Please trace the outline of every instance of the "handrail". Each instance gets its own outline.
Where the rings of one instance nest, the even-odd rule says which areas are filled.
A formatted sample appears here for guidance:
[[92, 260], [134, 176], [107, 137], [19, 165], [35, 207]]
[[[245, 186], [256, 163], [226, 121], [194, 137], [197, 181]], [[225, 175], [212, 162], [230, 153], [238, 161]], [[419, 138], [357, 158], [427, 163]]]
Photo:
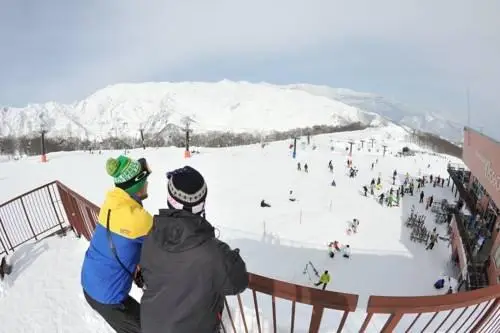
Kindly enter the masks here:
[[271, 279], [270, 278], [255, 274], [250, 274], [250, 284], [252, 289], [261, 293], [292, 301], [296, 301], [304, 304], [313, 305], [320, 305], [332, 309], [340, 310], [355, 311], [358, 300], [358, 295], [339, 292], [325, 291], [318, 289], [299, 285], [279, 280]]

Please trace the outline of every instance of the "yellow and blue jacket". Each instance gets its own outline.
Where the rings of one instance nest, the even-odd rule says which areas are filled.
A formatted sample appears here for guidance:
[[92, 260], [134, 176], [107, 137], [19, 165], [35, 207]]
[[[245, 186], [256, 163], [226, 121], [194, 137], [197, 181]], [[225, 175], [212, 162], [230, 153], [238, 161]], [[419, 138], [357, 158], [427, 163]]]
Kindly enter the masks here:
[[[118, 304], [128, 297], [133, 281], [131, 273], [135, 272], [141, 253], [144, 236], [151, 230], [153, 218], [142, 206], [140, 200], [134, 198], [120, 188], [115, 188], [108, 192], [104, 203], [100, 210], [97, 224], [83, 263], [81, 274], [81, 283], [84, 290], [91, 298], [102, 304]], [[110, 214], [109, 226], [113, 243], [119, 258], [128, 271], [123, 268], [117, 260], [111, 249], [107, 233], [107, 224], [108, 210]]]

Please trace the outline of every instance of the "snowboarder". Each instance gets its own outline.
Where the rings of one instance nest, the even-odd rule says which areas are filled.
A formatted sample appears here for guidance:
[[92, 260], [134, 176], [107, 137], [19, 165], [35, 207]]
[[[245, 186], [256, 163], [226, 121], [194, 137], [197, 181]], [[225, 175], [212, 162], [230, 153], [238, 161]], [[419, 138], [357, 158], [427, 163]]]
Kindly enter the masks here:
[[313, 285], [318, 286], [322, 284], [322, 290], [326, 290], [325, 289], [327, 285], [330, 281], [330, 276], [327, 270], [325, 270], [323, 274], [321, 276], [318, 282]]
[[291, 189], [289, 192], [289, 201], [294, 202], [296, 201], [296, 199], [293, 194], [293, 192]]

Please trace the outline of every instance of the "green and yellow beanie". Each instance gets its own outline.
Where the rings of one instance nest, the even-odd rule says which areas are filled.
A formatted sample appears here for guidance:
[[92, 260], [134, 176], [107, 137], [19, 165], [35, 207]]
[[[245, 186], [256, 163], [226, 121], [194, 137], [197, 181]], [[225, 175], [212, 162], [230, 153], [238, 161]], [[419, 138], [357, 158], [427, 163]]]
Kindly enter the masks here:
[[109, 175], [113, 177], [115, 185], [130, 194], [134, 194], [140, 191], [144, 187], [146, 180], [146, 176], [137, 181], [135, 179], [142, 171], [142, 167], [139, 161], [130, 158], [122, 155], [117, 158], [109, 158], [106, 163], [106, 170]]

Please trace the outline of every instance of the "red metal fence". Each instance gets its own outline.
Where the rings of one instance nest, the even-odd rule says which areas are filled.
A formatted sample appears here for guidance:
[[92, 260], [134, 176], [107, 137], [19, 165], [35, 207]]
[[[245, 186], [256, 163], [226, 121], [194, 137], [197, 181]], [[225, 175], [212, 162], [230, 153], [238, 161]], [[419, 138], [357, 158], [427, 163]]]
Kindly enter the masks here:
[[[249, 289], [239, 296], [226, 298], [226, 310], [223, 317], [223, 331], [228, 332], [318, 332], [495, 332], [500, 332], [500, 285], [493, 286], [469, 292], [441, 296], [397, 297], [370, 296], [367, 308], [358, 308], [358, 295], [348, 294], [321, 290], [289, 283], [257, 275], [251, 273]], [[70, 226], [77, 235], [90, 239], [96, 223], [99, 207], [59, 182], [51, 182], [0, 205], [0, 250], [8, 252], [31, 240], [38, 240], [46, 235]]]

